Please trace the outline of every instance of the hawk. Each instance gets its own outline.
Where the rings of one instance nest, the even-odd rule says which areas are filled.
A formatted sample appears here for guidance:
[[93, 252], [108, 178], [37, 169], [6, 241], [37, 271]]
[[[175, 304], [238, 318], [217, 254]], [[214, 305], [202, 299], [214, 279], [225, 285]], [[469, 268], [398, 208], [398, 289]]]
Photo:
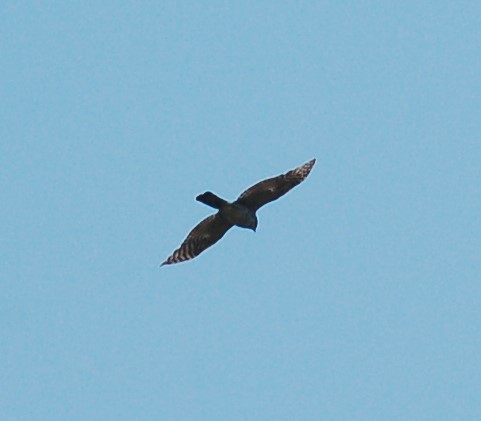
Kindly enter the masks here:
[[233, 202], [229, 202], [208, 191], [197, 196], [196, 200], [218, 210], [215, 214], [209, 216], [194, 227], [177, 250], [176, 249], [160, 266], [178, 263], [192, 259], [220, 240], [231, 227], [236, 226], [256, 231], [258, 222], [256, 214], [257, 210], [264, 205], [281, 197], [301, 182], [308, 176], [316, 161], [312, 160], [299, 167], [278, 176], [261, 181], [246, 190]]

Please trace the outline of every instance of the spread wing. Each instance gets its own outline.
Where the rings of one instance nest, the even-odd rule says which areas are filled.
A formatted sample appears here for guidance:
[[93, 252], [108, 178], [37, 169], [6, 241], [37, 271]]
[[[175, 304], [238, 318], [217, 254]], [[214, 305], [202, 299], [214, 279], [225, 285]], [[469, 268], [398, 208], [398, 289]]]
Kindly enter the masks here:
[[281, 197], [294, 187], [299, 184], [308, 176], [316, 161], [314, 158], [312, 160], [299, 167], [279, 176], [264, 180], [254, 185], [242, 193], [239, 197], [236, 202], [241, 204], [255, 211], [264, 205]]
[[222, 217], [219, 213], [217, 213], [206, 218], [193, 228], [179, 248], [173, 252], [171, 256], [166, 259], [161, 265], [173, 264], [189, 260], [197, 256], [206, 249], [214, 244], [224, 236], [224, 235], [233, 225]]

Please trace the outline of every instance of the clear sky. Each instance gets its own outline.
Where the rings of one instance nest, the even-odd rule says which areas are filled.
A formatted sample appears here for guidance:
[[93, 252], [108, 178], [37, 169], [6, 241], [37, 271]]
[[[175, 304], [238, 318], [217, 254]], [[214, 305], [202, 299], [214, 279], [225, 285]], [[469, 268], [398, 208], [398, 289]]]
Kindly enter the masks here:
[[[69, 2], [4, 0], [0, 7], [0, 235], [0, 419], [5, 420], [236, 420], [402, 420], [481, 419], [481, 1], [207, 1], [87, 1]], [[233, 228], [220, 242], [191, 262], [159, 268], [159, 264], [179, 245], [191, 228], [213, 210], [195, 201], [196, 195], [209, 189], [231, 201], [250, 184], [296, 167], [315, 157], [318, 161], [307, 181], [284, 197], [260, 210], [258, 232]]]

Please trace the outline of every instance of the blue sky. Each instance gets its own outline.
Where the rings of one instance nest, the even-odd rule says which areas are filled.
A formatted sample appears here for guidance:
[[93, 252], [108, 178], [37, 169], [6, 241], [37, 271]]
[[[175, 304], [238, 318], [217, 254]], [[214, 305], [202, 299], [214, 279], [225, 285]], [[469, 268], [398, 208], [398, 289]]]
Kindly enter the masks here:
[[[481, 3], [476, 1], [330, 2], [172, 2], [48, 2], [6, 1], [0, 7], [0, 184], [1, 188], [0, 415], [1, 420], [48, 419], [318, 420], [475, 419], [481, 418], [481, 238]], [[232, 200], [249, 185], [300, 165], [315, 156], [318, 162], [307, 181], [278, 201], [260, 210], [258, 233], [234, 228], [216, 245], [191, 262], [160, 268], [159, 264], [178, 246], [190, 229], [212, 211], [193, 199], [206, 189]]]

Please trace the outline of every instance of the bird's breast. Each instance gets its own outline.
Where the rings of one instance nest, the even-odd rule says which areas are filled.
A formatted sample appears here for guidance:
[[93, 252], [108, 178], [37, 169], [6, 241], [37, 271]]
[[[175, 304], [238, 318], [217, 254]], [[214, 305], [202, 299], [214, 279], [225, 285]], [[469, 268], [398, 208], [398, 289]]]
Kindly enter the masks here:
[[238, 204], [229, 203], [222, 207], [220, 211], [221, 215], [227, 220], [233, 224], [240, 227], [246, 228], [250, 227], [250, 223], [254, 216], [252, 211], [246, 207]]

